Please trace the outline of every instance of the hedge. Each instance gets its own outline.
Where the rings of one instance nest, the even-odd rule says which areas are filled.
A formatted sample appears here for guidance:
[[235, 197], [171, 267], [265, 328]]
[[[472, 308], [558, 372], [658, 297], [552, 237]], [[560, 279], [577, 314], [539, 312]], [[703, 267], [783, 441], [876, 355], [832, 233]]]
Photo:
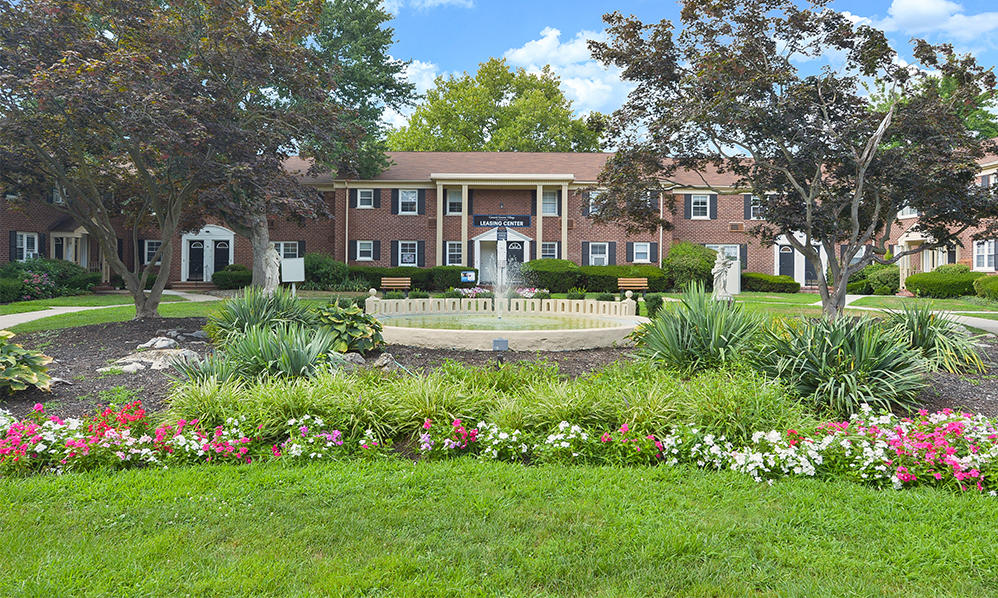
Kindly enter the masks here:
[[603, 292], [616, 293], [618, 289], [618, 278], [627, 277], [642, 277], [648, 279], [649, 291], [661, 292], [667, 289], [668, 281], [662, 269], [652, 265], [614, 265], [612, 266], [583, 266], [578, 269], [581, 275], [581, 285], [589, 292]]
[[348, 268], [345, 263], [337, 261], [327, 254], [319, 253], [307, 253], [304, 257], [305, 281], [327, 287], [332, 287], [344, 283], [348, 276]]
[[0, 278], [0, 303], [8, 303], [17, 301], [21, 299], [21, 294], [22, 284], [20, 280], [12, 279]]
[[998, 275], [987, 275], [976, 279], [973, 284], [976, 294], [980, 297], [993, 300], [998, 300]]
[[[437, 290], [443, 290], [465, 286], [473, 286], [475, 283], [464, 283], [461, 279], [461, 272], [473, 270], [463, 266], [436, 266], [430, 268], [431, 274], [430, 280], [432, 289]], [[477, 273], [476, 275], [476, 282], [477, 284]]]
[[782, 275], [772, 275], [763, 273], [751, 272], [745, 272], [741, 274], [741, 291], [752, 291], [776, 293], [798, 293], [801, 285], [790, 276]]
[[909, 276], [905, 281], [907, 289], [919, 296], [925, 297], [942, 298], [958, 297], [975, 294], [974, 282], [986, 274], [979, 272], [953, 273], [945, 272], [935, 272], [919, 273]]
[[647, 317], [654, 317], [661, 309], [664, 303], [664, 295], [657, 293], [649, 293], [644, 296], [644, 301], [647, 312]]
[[240, 264], [231, 264], [223, 269], [214, 273], [212, 277], [212, 282], [220, 289], [238, 289], [248, 286], [252, 281], [252, 272], [246, 267]]
[[363, 279], [370, 288], [380, 289], [382, 277], [407, 277], [411, 279], [413, 289], [426, 290], [446, 290], [453, 287], [461, 287], [460, 276], [460, 271], [475, 271], [477, 281], [477, 273], [476, 269], [460, 266], [439, 266], [428, 268], [396, 267], [349, 266], [349, 278]]
[[545, 288], [554, 293], [566, 293], [572, 288], [579, 285], [581, 274], [579, 266], [570, 260], [558, 259], [538, 259], [523, 263], [520, 270], [527, 285], [539, 288]]
[[712, 288], [713, 281], [711, 271], [716, 259], [716, 252], [702, 245], [686, 242], [680, 242], [671, 246], [667, 255], [662, 263], [662, 269], [667, 279], [667, 287], [677, 289], [682, 289], [692, 282], [698, 281], [703, 283], [707, 289]]
[[898, 265], [883, 265], [868, 275], [867, 282], [873, 294], [880, 295], [892, 295], [897, 293], [900, 287], [900, 270]]
[[75, 275], [67, 279], [64, 284], [65, 288], [70, 289], [88, 292], [92, 291], [95, 286], [101, 282], [101, 274], [98, 272], [84, 272]]

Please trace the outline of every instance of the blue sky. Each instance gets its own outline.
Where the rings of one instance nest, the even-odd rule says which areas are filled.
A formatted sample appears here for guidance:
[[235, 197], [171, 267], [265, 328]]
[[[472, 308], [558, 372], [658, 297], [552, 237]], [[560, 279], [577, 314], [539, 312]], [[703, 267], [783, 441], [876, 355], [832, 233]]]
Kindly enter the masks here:
[[[562, 79], [562, 88], [580, 113], [592, 110], [611, 111], [620, 105], [626, 96], [627, 88], [614, 71], [605, 69], [592, 60], [586, 49], [585, 40], [602, 35], [602, 15], [613, 10], [635, 15], [647, 22], [665, 18], [679, 22], [679, 4], [670, 0], [385, 0], [386, 6], [396, 17], [393, 23], [397, 40], [393, 55], [413, 62], [409, 69], [409, 77], [421, 92], [431, 85], [435, 75], [475, 71], [479, 63], [491, 57], [506, 57], [512, 65], [534, 70], [549, 63]], [[834, 9], [855, 15], [887, 31], [895, 47], [906, 57], [911, 37], [924, 37], [933, 42], [949, 41], [963, 51], [972, 53], [985, 65], [998, 65], [998, 2], [981, 0], [954, 2], [950, 0], [839, 0], [832, 3]], [[397, 124], [404, 122], [404, 115], [391, 115], [389, 120]]]

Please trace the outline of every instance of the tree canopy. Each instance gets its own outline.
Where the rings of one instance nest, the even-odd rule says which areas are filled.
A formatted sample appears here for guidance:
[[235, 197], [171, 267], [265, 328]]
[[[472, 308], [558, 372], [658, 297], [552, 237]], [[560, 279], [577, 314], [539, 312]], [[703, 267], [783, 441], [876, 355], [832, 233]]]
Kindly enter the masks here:
[[[735, 182], [722, 192], [752, 192], [766, 217], [750, 231], [769, 244], [778, 240], [800, 251], [818, 272], [825, 272], [820, 254], [825, 253], [835, 287], [819, 276], [819, 289], [827, 316], [834, 317], [843, 310], [848, 277], [872, 261], [895, 262], [907, 254], [960, 242], [956, 235], [995, 216], [995, 200], [977, 185], [978, 161], [991, 146], [968, 126], [961, 109], [994, 91], [995, 76], [969, 56], [959, 55], [950, 47], [913, 40], [914, 65], [904, 64], [881, 31], [829, 9], [825, 0], [802, 6], [791, 0], [688, 0], [683, 4], [681, 32], [668, 20], [649, 25], [617, 13], [606, 15], [609, 40], [589, 43], [596, 59], [622, 68], [624, 78], [637, 84], [624, 106], [613, 115], [609, 131], [620, 149], [599, 178], [607, 193], [600, 194], [594, 218], [651, 227], [658, 223], [647, 212], [643, 191], [678, 186], [676, 174], [693, 171], [709, 187], [719, 171], [733, 173]], [[888, 246], [901, 208], [917, 209], [921, 216], [912, 230], [927, 239], [923, 245], [888, 256]], [[863, 89], [862, 82], [875, 80], [884, 85], [893, 100], [878, 107]], [[801, 72], [799, 65], [812, 64], [828, 51], [842, 57], [843, 65]], [[925, 82], [935, 76], [952, 83], [945, 91]]]
[[571, 102], [560, 89], [558, 77], [547, 66], [539, 73], [530, 73], [522, 68], [511, 70], [504, 59], [492, 59], [481, 64], [477, 73], [437, 78], [434, 87], [427, 92], [425, 102], [418, 106], [406, 126], [389, 133], [388, 140], [390, 149], [398, 151], [518, 151], [541, 152], [549, 151], [578, 152], [600, 151], [604, 118], [597, 112], [583, 119], [574, 116]]

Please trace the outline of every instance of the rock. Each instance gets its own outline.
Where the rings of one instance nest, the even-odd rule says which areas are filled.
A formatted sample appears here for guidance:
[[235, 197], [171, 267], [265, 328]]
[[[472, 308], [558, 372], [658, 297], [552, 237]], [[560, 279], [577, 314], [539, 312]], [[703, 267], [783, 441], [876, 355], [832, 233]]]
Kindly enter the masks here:
[[58, 377], [51, 377], [50, 380], [51, 385], [54, 386], [59, 384], [63, 384], [71, 386], [73, 385], [73, 383], [65, 379]]
[[394, 371], [400, 368], [390, 353], [386, 352], [380, 355], [371, 366], [386, 371]]
[[170, 348], [164, 349], [152, 349], [134, 353], [118, 359], [115, 363], [124, 364], [138, 363], [141, 365], [146, 364], [150, 370], [163, 370], [169, 368], [174, 361], [179, 360], [187, 360], [200, 358], [197, 353], [188, 349]]
[[359, 366], [363, 366], [366, 365], [366, 361], [363, 356], [356, 352], [350, 352], [342, 355], [346, 362]]
[[170, 349], [178, 346], [177, 341], [172, 338], [161, 336], [157, 336], [144, 343], [137, 346], [137, 349]]
[[189, 338], [204, 340], [208, 340], [208, 335], [202, 330], [197, 330], [193, 332], [187, 333], [185, 335]]
[[145, 369], [145, 367], [142, 363], [136, 362], [132, 362], [122, 365], [115, 365], [103, 367], [96, 370], [99, 373], [125, 373], [130, 374]]

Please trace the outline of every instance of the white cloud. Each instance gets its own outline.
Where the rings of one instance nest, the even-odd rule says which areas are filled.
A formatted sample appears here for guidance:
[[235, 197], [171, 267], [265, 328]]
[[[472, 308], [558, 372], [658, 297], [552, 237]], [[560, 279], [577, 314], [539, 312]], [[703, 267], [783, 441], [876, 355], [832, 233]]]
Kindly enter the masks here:
[[998, 12], [984, 12], [973, 14], [966, 14], [963, 5], [949, 0], [892, 0], [887, 17], [876, 23], [887, 31], [900, 31], [913, 34], [941, 33], [962, 40], [970, 41], [998, 29]]
[[[412, 60], [405, 70], [405, 77], [409, 82], [413, 83], [418, 94], [423, 94], [434, 85], [434, 80], [440, 73], [438, 65], [431, 62]], [[389, 108], [384, 112], [383, 119], [390, 127], [396, 128], [406, 125], [414, 107], [407, 107], [401, 112]]]
[[563, 42], [560, 30], [547, 26], [540, 33], [540, 38], [529, 41], [520, 47], [507, 50], [504, 55], [512, 66], [522, 67], [531, 72], [538, 72], [546, 65], [550, 65], [554, 73], [560, 77], [562, 89], [578, 113], [596, 111], [609, 112], [621, 106], [632, 86], [621, 79], [619, 68], [605, 68], [592, 58], [587, 46], [588, 39], [601, 40], [606, 39], [603, 33], [583, 30]]

